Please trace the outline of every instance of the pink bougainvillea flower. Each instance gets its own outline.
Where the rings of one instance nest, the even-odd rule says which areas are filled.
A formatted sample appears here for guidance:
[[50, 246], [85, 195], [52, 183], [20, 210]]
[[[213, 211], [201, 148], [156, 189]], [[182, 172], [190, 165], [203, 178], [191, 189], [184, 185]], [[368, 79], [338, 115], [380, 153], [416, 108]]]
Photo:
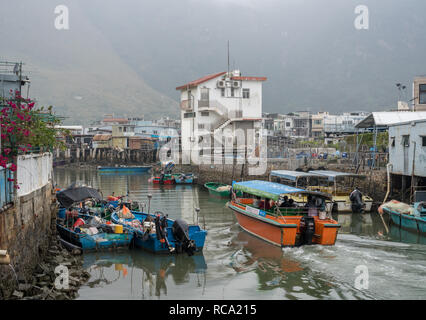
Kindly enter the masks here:
[[21, 120], [24, 121], [25, 119], [24, 115], [20, 114], [22, 113], [17, 113], [17, 117]]
[[9, 148], [5, 148], [4, 151], [4, 152], [7, 156], [11, 151], [11, 149]]
[[7, 180], [10, 182], [12, 182], [16, 180], [14, 179], [8, 178]]
[[11, 171], [13, 172], [17, 170], [17, 166], [14, 164], [12, 164], [10, 168]]
[[35, 103], [33, 102], [32, 102], [28, 104], [28, 108], [31, 109], [34, 107]]
[[11, 133], [13, 131], [14, 127], [8, 127], [7, 130], [8, 133]]

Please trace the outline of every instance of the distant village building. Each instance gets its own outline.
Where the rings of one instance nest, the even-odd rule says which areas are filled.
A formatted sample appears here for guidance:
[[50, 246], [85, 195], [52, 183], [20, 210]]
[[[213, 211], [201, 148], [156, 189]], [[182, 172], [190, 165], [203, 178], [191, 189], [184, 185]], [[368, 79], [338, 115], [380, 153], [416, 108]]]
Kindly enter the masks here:
[[426, 76], [421, 76], [423, 77], [416, 77], [413, 82], [413, 93], [414, 111], [426, 111]]
[[181, 92], [180, 107], [181, 105], [181, 141], [183, 153], [187, 155], [203, 137], [209, 137], [213, 147], [215, 134], [223, 132], [222, 130], [230, 129], [233, 137], [238, 129], [243, 130], [246, 135], [246, 144], [250, 151], [256, 150], [257, 146], [255, 140], [261, 136], [262, 108], [262, 83], [267, 79], [264, 77], [242, 76], [239, 70], [235, 70], [231, 72], [222, 72], [206, 76], [175, 88]]

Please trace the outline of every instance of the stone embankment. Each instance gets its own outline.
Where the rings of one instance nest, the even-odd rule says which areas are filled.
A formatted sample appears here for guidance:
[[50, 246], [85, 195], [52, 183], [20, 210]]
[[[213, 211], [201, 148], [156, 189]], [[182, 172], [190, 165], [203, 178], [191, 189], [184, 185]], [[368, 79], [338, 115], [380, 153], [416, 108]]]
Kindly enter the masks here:
[[[50, 245], [44, 257], [43, 261], [38, 264], [34, 270], [33, 277], [28, 281], [24, 281], [20, 282], [12, 294], [11, 299], [34, 300], [67, 300], [74, 299], [79, 296], [77, 292], [80, 286], [89, 280], [90, 274], [83, 269], [83, 259], [79, 251], [70, 252], [60, 246], [59, 236], [53, 235], [50, 240]], [[68, 288], [61, 288], [65, 283], [61, 280], [56, 281], [60, 284], [59, 288], [55, 286], [55, 281], [60, 274], [54, 272], [59, 265], [64, 266], [68, 269]]]

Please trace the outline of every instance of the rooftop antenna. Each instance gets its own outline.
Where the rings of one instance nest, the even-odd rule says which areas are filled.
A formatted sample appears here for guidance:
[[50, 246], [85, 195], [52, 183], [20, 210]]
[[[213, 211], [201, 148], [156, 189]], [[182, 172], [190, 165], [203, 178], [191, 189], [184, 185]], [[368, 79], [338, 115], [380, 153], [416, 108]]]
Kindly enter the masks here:
[[229, 68], [230, 64], [229, 59], [230, 59], [229, 48], [229, 41], [228, 39], [227, 52], [227, 65], [228, 77], [229, 75]]

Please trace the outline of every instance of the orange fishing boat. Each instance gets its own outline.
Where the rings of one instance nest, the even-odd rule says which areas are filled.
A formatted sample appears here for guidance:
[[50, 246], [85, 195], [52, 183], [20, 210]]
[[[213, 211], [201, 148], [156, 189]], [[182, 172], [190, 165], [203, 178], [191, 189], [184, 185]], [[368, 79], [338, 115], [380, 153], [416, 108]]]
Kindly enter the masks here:
[[[255, 181], [234, 182], [232, 186], [232, 200], [227, 204], [234, 212], [240, 226], [246, 231], [268, 242], [281, 247], [289, 247], [307, 244], [334, 245], [337, 237], [338, 230], [340, 226], [335, 220], [331, 218], [325, 202], [331, 199], [331, 195], [319, 192], [311, 191], [271, 182], [253, 180]], [[304, 205], [295, 205], [287, 201], [290, 195], [309, 201]], [[242, 193], [242, 197], [237, 197], [236, 193]]]

